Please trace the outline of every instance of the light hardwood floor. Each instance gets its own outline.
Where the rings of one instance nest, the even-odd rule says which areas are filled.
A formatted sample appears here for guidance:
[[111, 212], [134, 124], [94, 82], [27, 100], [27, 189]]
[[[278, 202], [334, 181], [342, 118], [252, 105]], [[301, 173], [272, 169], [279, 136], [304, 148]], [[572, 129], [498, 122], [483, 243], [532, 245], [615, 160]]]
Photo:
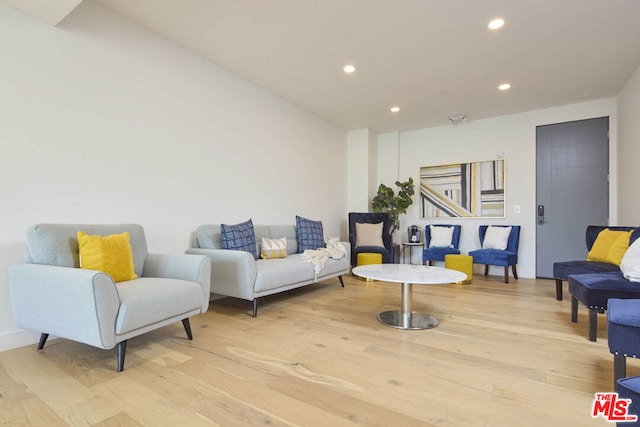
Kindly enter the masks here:
[[[605, 317], [599, 314], [598, 342], [594, 343], [587, 339], [587, 311], [581, 306], [577, 325], [570, 322], [570, 300], [555, 301], [554, 281], [521, 279], [505, 285], [498, 276], [476, 277], [471, 285], [414, 286], [414, 309], [437, 317], [441, 324], [432, 330], [404, 331], [385, 326], [376, 321], [375, 313], [400, 306], [400, 285], [381, 282], [365, 282], [348, 276], [342, 289], [336, 279], [260, 300], [258, 318], [251, 318], [251, 303], [229, 298], [214, 301], [206, 314], [191, 318], [194, 340], [187, 341], [180, 322], [129, 341], [124, 372], [117, 374], [115, 349], [106, 351], [62, 339], [50, 340], [41, 352], [34, 345], [0, 353], [0, 425], [61, 426], [256, 426], [560, 426], [613, 425], [590, 415], [595, 392], [612, 391], [612, 357], [607, 348]], [[628, 375], [640, 375], [640, 362], [629, 360]]]

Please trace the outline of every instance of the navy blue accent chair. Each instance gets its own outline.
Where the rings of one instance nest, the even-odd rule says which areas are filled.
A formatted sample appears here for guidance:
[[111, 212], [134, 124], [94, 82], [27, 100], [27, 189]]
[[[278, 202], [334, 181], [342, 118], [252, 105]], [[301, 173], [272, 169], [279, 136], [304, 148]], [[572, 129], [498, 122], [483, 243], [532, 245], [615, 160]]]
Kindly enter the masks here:
[[[394, 263], [393, 243], [391, 234], [389, 233], [390, 227], [390, 219], [388, 213], [363, 213], [351, 212], [348, 214], [349, 224], [349, 240], [351, 247], [351, 265], [355, 266], [357, 262], [357, 253], [377, 253], [382, 255], [382, 263]], [[383, 222], [382, 233], [382, 240], [385, 247], [373, 246], [356, 246], [356, 223], [366, 223], [375, 224]]]
[[[485, 269], [484, 276], [488, 275], [490, 265], [500, 266], [504, 267], [504, 282], [509, 284], [509, 273], [508, 268], [512, 266], [512, 271], [514, 279], [518, 279], [516, 267], [518, 260], [518, 254], [520, 226], [513, 225], [508, 240], [507, 247], [505, 250], [493, 249], [480, 249], [469, 252], [473, 259], [474, 264], [485, 264]], [[484, 225], [479, 226], [479, 237], [481, 245], [483, 244], [487, 229], [490, 226]], [[502, 226], [498, 226], [494, 225], [494, 227], [508, 227], [508, 225]]]
[[431, 239], [431, 234], [430, 225], [426, 225], [424, 235], [425, 248], [422, 255], [423, 265], [430, 264], [428, 265], [433, 265], [433, 261], [445, 261], [445, 255], [452, 254], [460, 254], [459, 245], [461, 230], [461, 225], [453, 225], [433, 224], [434, 227], [454, 227], [451, 243], [453, 247], [429, 247]]
[[622, 299], [612, 298], [608, 300], [607, 310], [608, 332], [608, 344], [610, 351], [614, 356], [614, 387], [620, 378], [626, 377], [626, 357], [640, 357], [640, 299]]
[[[560, 302], [563, 298], [563, 281], [568, 281], [570, 275], [577, 274], [614, 272], [620, 272], [619, 266], [604, 262], [586, 261], [586, 255], [584, 260], [579, 260], [556, 262], [553, 265], [553, 275], [556, 281], [556, 299]], [[599, 232], [607, 228], [612, 231], [629, 231], [634, 230], [630, 238], [629, 246], [640, 236], [640, 232], [636, 227], [628, 226], [603, 226], [589, 225], [586, 230], [585, 236], [587, 252], [591, 250]]]
[[607, 306], [610, 299], [640, 299], [640, 283], [630, 281], [625, 279], [622, 272], [615, 272], [574, 274], [569, 277], [569, 284], [568, 289], [571, 296], [571, 321], [576, 324], [578, 320], [578, 308], [579, 302], [585, 305], [589, 311], [589, 315], [588, 319], [589, 323], [589, 340], [595, 342], [597, 339], [597, 317], [598, 313], [603, 313], [607, 310]]

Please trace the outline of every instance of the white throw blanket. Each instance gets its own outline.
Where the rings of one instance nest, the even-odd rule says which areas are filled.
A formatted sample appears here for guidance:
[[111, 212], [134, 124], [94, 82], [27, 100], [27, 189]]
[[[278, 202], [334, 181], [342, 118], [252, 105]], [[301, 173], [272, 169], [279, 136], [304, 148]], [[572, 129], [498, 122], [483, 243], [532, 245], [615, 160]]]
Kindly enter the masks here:
[[313, 250], [308, 249], [303, 252], [302, 257], [303, 260], [308, 263], [312, 263], [314, 267], [314, 273], [315, 275], [314, 280], [316, 281], [319, 274], [324, 267], [325, 263], [329, 258], [336, 259], [340, 259], [348, 254], [345, 246], [341, 243], [337, 237], [333, 237], [325, 239], [326, 247]]

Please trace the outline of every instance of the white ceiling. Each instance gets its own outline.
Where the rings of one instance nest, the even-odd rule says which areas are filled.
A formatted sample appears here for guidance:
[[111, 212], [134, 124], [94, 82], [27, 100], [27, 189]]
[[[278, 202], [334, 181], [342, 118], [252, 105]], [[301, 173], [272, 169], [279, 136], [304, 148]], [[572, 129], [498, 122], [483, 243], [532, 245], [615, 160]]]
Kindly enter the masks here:
[[[112, 10], [344, 129], [370, 128], [378, 132], [408, 130], [448, 123], [448, 116], [463, 113], [471, 120], [615, 96], [640, 63], [640, 0], [125, 0], [93, 0]], [[502, 30], [493, 33], [487, 29], [488, 20], [500, 16], [507, 22]], [[341, 69], [348, 62], [358, 67], [354, 74], [346, 75]], [[511, 91], [499, 92], [496, 87], [505, 80], [512, 84]], [[394, 114], [388, 112], [392, 105], [401, 106], [401, 112]]]

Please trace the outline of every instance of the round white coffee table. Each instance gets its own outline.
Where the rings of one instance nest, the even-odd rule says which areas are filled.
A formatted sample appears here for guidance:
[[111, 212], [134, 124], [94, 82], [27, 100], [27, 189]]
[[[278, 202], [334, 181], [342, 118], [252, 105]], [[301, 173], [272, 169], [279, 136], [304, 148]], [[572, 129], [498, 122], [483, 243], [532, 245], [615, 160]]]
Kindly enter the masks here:
[[427, 314], [412, 311], [412, 284], [424, 285], [458, 283], [467, 279], [467, 275], [461, 272], [445, 268], [429, 266], [404, 264], [377, 264], [355, 267], [351, 272], [358, 276], [375, 280], [398, 283], [402, 284], [401, 310], [384, 311], [378, 314], [377, 318], [381, 323], [395, 328], [416, 330], [432, 328], [438, 326], [438, 320]]

